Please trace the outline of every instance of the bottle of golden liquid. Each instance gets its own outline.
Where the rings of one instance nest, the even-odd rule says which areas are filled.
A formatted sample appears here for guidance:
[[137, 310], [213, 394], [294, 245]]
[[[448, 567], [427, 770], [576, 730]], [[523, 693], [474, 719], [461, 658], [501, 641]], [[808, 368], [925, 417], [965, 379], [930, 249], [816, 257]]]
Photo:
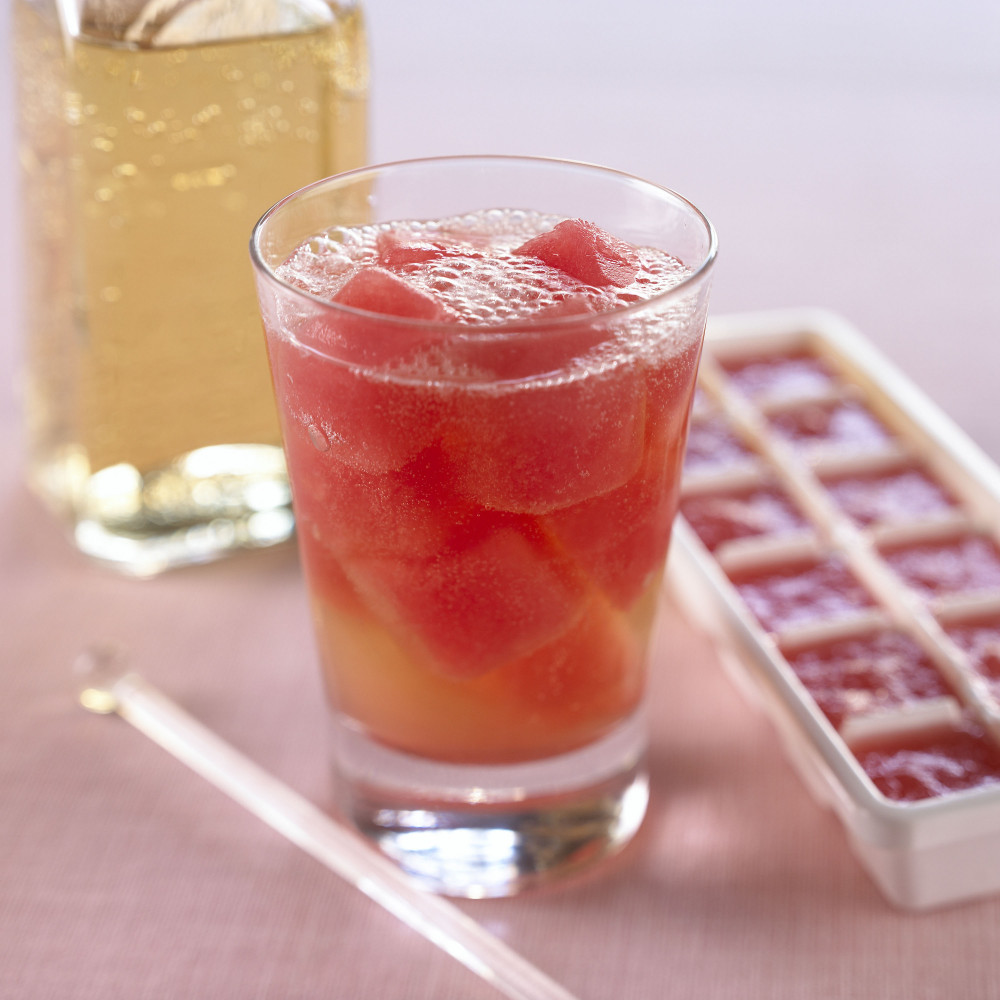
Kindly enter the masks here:
[[361, 12], [355, 3], [330, 0], [15, 0], [14, 41], [19, 92], [27, 368], [25, 390], [29, 483], [69, 526], [79, 549], [137, 576], [285, 540], [294, 527], [247, 247], [253, 222], [275, 201], [313, 180], [362, 164], [366, 154], [367, 53]]

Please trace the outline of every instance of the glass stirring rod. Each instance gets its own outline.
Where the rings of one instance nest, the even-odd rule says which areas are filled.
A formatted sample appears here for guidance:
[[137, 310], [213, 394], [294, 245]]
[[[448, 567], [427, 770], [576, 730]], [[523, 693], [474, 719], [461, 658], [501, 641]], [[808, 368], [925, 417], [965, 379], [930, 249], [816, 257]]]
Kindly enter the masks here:
[[232, 747], [136, 674], [121, 670], [121, 656], [113, 647], [96, 647], [83, 653], [76, 664], [79, 703], [92, 712], [118, 715], [280, 833], [512, 1000], [575, 1000], [574, 996], [449, 902], [418, 888], [402, 871], [308, 801]]

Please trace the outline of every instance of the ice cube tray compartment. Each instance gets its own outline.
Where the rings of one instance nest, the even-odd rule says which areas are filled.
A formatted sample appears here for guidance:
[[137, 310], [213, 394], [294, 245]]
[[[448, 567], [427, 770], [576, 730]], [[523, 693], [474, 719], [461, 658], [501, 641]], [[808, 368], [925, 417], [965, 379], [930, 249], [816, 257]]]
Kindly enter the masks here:
[[919, 391], [842, 318], [812, 310], [718, 318], [711, 323], [702, 364], [671, 568], [674, 594], [719, 642], [723, 658], [767, 708], [810, 789], [839, 813], [854, 849], [889, 900], [906, 907], [933, 906], [1000, 889], [1000, 471]]

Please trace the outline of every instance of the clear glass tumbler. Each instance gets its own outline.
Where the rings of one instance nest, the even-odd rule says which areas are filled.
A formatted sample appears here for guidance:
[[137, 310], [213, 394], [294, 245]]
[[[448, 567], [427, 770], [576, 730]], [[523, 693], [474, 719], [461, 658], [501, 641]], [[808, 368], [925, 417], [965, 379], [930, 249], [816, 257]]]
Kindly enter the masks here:
[[[583, 867], [623, 846], [637, 830], [646, 808], [644, 693], [647, 655], [678, 489], [716, 245], [713, 227], [695, 207], [672, 191], [622, 173], [581, 163], [518, 157], [452, 157], [381, 165], [341, 174], [298, 191], [274, 206], [256, 225], [251, 248], [293, 495], [300, 545], [332, 715], [339, 801], [347, 817], [409, 872], [435, 891], [472, 897], [505, 895]], [[584, 242], [595, 226], [628, 244], [641, 264], [637, 278], [570, 278], [544, 309], [524, 261], [533, 252], [503, 253], [495, 275], [487, 246], [498, 231], [513, 245], [563, 219]], [[360, 299], [343, 282], [367, 269], [369, 273]], [[438, 287], [451, 300], [444, 314], [428, 304]], [[306, 261], [306, 273], [289, 271], [291, 256]]]

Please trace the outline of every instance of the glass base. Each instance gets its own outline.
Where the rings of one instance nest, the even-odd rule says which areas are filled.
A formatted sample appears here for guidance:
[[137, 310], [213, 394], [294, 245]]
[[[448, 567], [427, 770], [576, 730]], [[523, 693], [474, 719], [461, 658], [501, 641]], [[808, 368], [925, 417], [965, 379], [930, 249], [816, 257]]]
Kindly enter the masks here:
[[262, 548], [288, 541], [295, 531], [283, 451], [274, 445], [215, 445], [190, 452], [164, 468], [143, 474], [126, 462], [91, 473], [86, 462], [70, 452], [33, 468], [32, 485], [56, 512], [70, 519], [76, 548], [90, 557], [134, 576], [151, 576], [168, 569], [210, 561], [244, 549]]
[[639, 712], [612, 733], [586, 748], [554, 758], [518, 765], [457, 765], [429, 761], [389, 749], [368, 739], [349, 719], [334, 721], [339, 804], [345, 816], [366, 836], [428, 890], [469, 899], [507, 896], [580, 872], [621, 849], [638, 831], [648, 803], [648, 781], [645, 768], [646, 726]]

